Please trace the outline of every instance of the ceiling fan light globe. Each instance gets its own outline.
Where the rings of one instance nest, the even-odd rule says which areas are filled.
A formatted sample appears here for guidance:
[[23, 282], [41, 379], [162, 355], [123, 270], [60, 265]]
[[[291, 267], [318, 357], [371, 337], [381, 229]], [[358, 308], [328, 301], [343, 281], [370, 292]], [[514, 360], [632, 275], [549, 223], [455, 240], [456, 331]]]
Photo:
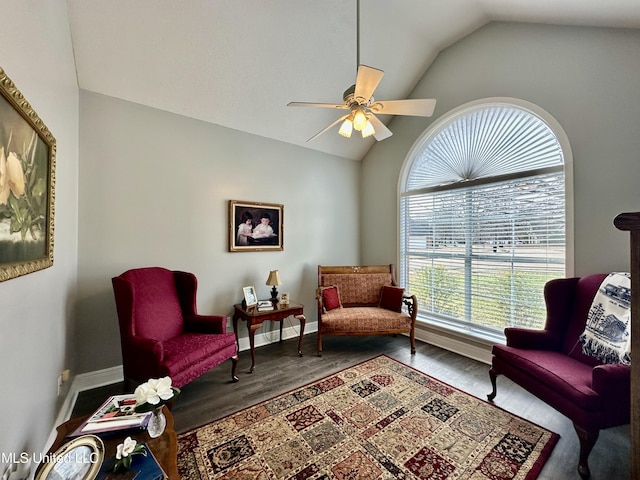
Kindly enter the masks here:
[[375, 130], [373, 126], [369, 120], [367, 120], [366, 123], [365, 127], [362, 129], [361, 133], [363, 138], [366, 138], [370, 136], [375, 134]]
[[353, 125], [350, 119], [345, 119], [340, 128], [338, 133], [343, 136], [349, 139], [351, 135], [353, 130]]
[[368, 122], [366, 115], [362, 109], [357, 109], [354, 114], [353, 123], [353, 128], [357, 131], [362, 131], [365, 127]]

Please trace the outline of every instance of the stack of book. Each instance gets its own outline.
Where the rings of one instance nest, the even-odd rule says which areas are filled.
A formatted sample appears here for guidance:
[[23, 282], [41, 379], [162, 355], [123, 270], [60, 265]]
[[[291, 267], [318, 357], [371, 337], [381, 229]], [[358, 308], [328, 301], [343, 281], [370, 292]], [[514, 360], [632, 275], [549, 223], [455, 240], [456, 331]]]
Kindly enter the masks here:
[[73, 432], [71, 436], [76, 436], [88, 434], [97, 434], [107, 432], [112, 432], [129, 429], [146, 429], [153, 412], [148, 412], [140, 413], [135, 411], [135, 397], [132, 393], [123, 395], [117, 395], [109, 397], [106, 402]]
[[274, 310], [274, 308], [273, 303], [269, 300], [259, 300], [257, 306], [257, 310], [260, 311], [270, 311]]

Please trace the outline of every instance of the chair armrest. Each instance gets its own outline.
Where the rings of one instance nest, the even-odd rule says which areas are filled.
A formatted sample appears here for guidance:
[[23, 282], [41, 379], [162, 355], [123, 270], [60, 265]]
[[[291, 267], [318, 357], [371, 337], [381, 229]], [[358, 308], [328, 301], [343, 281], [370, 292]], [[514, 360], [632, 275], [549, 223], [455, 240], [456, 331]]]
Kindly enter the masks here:
[[592, 388], [600, 397], [602, 401], [602, 424], [601, 428], [629, 423], [631, 415], [631, 369], [629, 366], [617, 364], [606, 364], [597, 366], [593, 368], [592, 377]]
[[193, 333], [204, 333], [221, 334], [226, 333], [227, 318], [225, 316], [211, 315], [186, 315], [184, 318], [185, 331]]
[[321, 316], [321, 315], [324, 311], [324, 305], [321, 287], [316, 288], [316, 296], [318, 315], [319, 320]]
[[620, 364], [606, 364], [593, 367], [592, 380], [592, 389], [601, 395], [605, 396], [614, 395], [612, 396], [626, 395], [630, 395], [630, 380], [631, 370], [629, 366]]
[[129, 357], [135, 358], [135, 361], [141, 364], [146, 363], [156, 364], [158, 362], [163, 360], [164, 356], [164, 351], [162, 342], [156, 340], [134, 336], [127, 339], [128, 346], [127, 351]]
[[516, 327], [508, 327], [504, 329], [507, 346], [524, 349], [547, 350], [559, 350], [562, 340], [561, 334], [545, 330], [539, 330]]
[[412, 323], [416, 323], [415, 322], [417, 316], [418, 308], [417, 298], [414, 294], [410, 296], [404, 295], [402, 301], [407, 307], [409, 315], [412, 319]]

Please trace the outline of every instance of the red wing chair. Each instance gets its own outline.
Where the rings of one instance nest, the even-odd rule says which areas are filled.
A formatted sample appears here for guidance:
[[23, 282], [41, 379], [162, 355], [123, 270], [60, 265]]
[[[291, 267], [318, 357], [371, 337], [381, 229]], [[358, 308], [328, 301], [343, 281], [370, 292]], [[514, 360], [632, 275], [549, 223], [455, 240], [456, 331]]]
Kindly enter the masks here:
[[580, 442], [578, 472], [582, 478], [589, 478], [588, 457], [598, 437], [600, 429], [630, 423], [630, 367], [619, 364], [602, 364], [597, 359], [584, 355], [578, 338], [584, 330], [592, 301], [606, 274], [597, 274], [584, 277], [552, 280], [545, 285], [544, 293], [547, 311], [546, 323], [543, 330], [533, 330], [521, 328], [505, 328], [506, 345], [494, 345], [490, 374], [493, 390], [488, 399], [492, 402], [496, 395], [496, 376], [502, 374], [569, 418], [573, 423]]
[[197, 280], [194, 274], [155, 267], [130, 270], [112, 279], [120, 330], [125, 386], [130, 389], [152, 378], [171, 376], [173, 385], [179, 388], [200, 376], [213, 367], [228, 359], [232, 360], [232, 381], [237, 381], [236, 372], [238, 358], [235, 334], [226, 332], [227, 317], [221, 316], [206, 316], [197, 314], [196, 305]]

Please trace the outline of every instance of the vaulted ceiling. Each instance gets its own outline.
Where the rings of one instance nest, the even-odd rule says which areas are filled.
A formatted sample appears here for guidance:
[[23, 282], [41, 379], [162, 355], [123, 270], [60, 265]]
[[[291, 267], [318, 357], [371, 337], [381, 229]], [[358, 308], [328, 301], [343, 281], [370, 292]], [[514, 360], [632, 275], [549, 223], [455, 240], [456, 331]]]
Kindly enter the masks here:
[[360, 35], [358, 52], [356, 0], [67, 0], [79, 88], [350, 159], [361, 159], [376, 141], [352, 136], [349, 140], [337, 134], [337, 127], [311, 142], [306, 141], [340, 116], [335, 110], [286, 107], [289, 101], [341, 103], [344, 90], [355, 82], [358, 53], [361, 63], [384, 70], [385, 74], [375, 93], [376, 99], [405, 99], [441, 50], [491, 21], [508, 21], [627, 28], [640, 28], [640, 0], [361, 0], [359, 24]]

